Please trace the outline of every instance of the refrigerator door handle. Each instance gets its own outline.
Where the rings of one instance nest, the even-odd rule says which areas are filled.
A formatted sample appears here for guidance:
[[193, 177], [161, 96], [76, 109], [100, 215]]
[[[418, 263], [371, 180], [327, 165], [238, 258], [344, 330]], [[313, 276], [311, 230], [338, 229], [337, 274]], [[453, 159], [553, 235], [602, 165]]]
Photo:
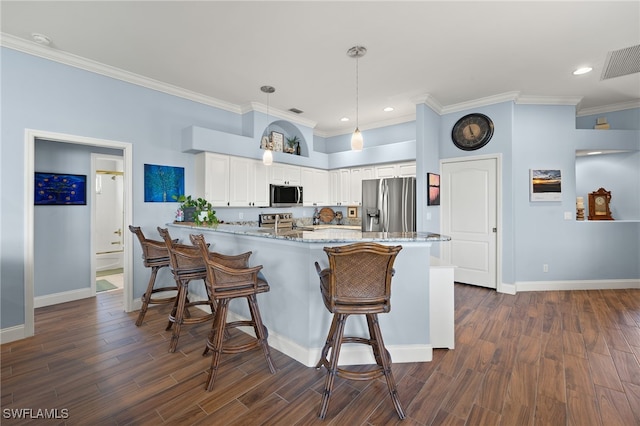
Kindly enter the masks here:
[[388, 232], [389, 228], [389, 189], [387, 181], [383, 181], [382, 190], [383, 193], [382, 198], [382, 208], [381, 212], [384, 212], [383, 219], [382, 228], [382, 232]]

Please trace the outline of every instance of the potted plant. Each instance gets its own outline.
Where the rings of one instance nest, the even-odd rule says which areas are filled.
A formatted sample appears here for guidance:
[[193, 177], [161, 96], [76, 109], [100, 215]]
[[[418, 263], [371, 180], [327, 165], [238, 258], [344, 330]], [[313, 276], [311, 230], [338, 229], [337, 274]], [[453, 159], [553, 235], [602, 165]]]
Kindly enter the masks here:
[[299, 137], [296, 135], [289, 137], [286, 139], [289, 146], [289, 148], [288, 152], [292, 154], [296, 153], [296, 146], [299, 145], [299, 141], [300, 141]]
[[202, 198], [198, 198], [195, 202], [195, 206], [194, 221], [196, 225], [203, 226], [209, 226], [214, 228], [218, 226], [219, 221], [213, 209], [211, 204], [206, 200]]

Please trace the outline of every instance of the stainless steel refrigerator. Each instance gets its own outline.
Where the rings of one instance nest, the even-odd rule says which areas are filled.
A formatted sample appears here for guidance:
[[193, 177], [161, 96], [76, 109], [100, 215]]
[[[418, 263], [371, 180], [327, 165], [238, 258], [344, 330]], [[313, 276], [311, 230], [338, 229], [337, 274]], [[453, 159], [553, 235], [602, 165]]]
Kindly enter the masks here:
[[393, 178], [362, 180], [362, 232], [411, 232], [416, 231], [416, 181], [414, 177]]

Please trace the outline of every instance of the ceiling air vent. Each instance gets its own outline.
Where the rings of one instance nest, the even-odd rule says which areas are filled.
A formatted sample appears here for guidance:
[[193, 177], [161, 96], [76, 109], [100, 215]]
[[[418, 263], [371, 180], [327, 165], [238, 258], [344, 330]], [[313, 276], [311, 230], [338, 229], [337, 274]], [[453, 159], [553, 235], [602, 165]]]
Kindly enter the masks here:
[[640, 45], [636, 45], [630, 47], [610, 52], [608, 52], [601, 77], [601, 80], [609, 79], [640, 72]]
[[301, 110], [296, 108], [291, 108], [287, 111], [289, 111], [296, 114], [300, 114], [304, 112], [304, 111]]

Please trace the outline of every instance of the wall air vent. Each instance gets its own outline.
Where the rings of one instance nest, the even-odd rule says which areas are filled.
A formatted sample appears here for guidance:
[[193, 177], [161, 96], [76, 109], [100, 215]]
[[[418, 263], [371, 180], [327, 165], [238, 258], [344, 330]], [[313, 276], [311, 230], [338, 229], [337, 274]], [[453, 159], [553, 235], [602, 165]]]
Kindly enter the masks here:
[[296, 108], [291, 108], [287, 111], [289, 111], [296, 114], [300, 114], [304, 112], [304, 111], [301, 110]]
[[601, 77], [601, 80], [604, 80], [640, 72], [640, 45], [637, 45], [614, 51], [608, 52]]

